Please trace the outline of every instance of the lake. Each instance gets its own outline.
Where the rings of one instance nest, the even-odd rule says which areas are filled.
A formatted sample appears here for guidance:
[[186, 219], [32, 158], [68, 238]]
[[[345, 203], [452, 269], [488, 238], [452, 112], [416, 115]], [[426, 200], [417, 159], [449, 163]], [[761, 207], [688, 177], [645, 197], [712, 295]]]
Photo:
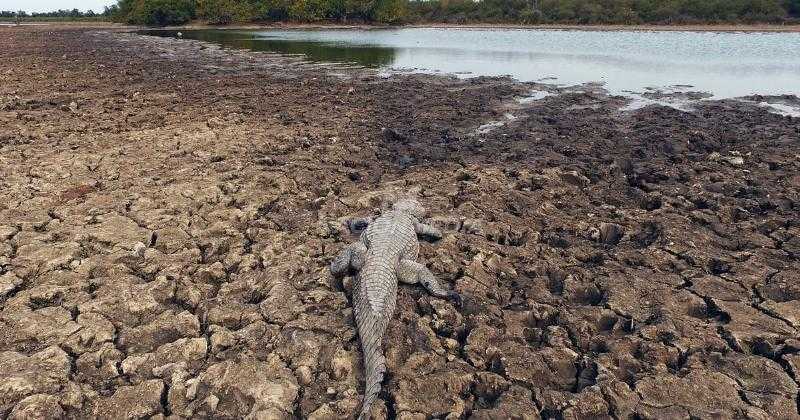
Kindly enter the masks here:
[[[603, 31], [530, 29], [420, 28], [392, 29], [270, 30], [183, 30], [181, 37], [212, 42], [228, 47], [302, 55], [308, 60], [318, 62], [349, 63], [388, 70], [455, 74], [460, 77], [508, 75], [520, 81], [537, 81], [567, 86], [600, 81], [609, 93], [640, 97], [642, 93], [654, 90], [707, 92], [717, 99], [757, 94], [766, 95], [794, 94], [800, 96], [800, 33], [653, 31]], [[147, 35], [177, 36], [177, 31], [141, 31]]]

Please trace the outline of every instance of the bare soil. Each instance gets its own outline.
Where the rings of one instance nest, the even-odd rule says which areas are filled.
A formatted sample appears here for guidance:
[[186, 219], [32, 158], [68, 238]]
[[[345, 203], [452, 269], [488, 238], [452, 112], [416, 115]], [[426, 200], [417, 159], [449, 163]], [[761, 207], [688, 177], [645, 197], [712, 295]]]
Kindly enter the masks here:
[[417, 189], [445, 238], [423, 246], [421, 258], [442, 281], [466, 297], [462, 308], [429, 296], [419, 287], [402, 286], [385, 342], [389, 373], [374, 417], [406, 419], [446, 418], [505, 419], [797, 418], [800, 371], [800, 122], [740, 101], [708, 101], [689, 113], [657, 105], [622, 113], [626, 100], [592, 89], [559, 93], [527, 104], [516, 101], [535, 86], [500, 78], [459, 79], [424, 75], [383, 76], [371, 70], [325, 67], [267, 54], [222, 50], [195, 41], [166, 39], [74, 26], [0, 27], [0, 418], [174, 418], [327, 419], [350, 417], [358, 407], [363, 375], [348, 292], [351, 281], [335, 282], [326, 270], [331, 259], [351, 238], [342, 221], [380, 211], [398, 196]]

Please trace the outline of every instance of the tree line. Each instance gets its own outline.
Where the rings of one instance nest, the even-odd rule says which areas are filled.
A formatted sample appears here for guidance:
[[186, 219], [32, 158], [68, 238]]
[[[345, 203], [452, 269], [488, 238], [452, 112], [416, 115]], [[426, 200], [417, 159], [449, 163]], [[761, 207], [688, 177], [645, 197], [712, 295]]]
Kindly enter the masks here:
[[107, 6], [103, 12], [97, 13], [92, 10], [82, 11], [78, 9], [61, 9], [53, 11], [43, 12], [10, 11], [0, 10], [0, 18], [10, 19], [14, 19], [18, 18], [25, 19], [29, 18], [34, 19], [78, 20], [85, 19], [109, 19], [113, 17], [113, 10]]
[[757, 23], [797, 22], [800, 17], [800, 0], [484, 0], [477, 2], [469, 0], [431, 0], [413, 3], [414, 18], [424, 21], [458, 23], [481, 22], [507, 22], [531, 24], [536, 23], [596, 24], [646, 24]]
[[[346, 23], [355, 22], [394, 24], [420, 22], [466, 23], [501, 23], [634, 24], [751, 23], [800, 23], [800, 0], [118, 0], [117, 4], [106, 8], [101, 15], [123, 22], [142, 25], [176, 25], [198, 20], [221, 25], [233, 23], [281, 21], [310, 22], [326, 21]], [[81, 13], [73, 10], [52, 12], [59, 15]]]

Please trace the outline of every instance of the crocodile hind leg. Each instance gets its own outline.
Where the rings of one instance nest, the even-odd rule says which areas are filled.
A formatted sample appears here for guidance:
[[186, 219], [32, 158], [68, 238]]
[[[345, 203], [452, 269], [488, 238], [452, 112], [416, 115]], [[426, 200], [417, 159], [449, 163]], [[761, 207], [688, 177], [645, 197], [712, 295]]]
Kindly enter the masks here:
[[422, 264], [412, 260], [404, 259], [400, 261], [397, 270], [397, 276], [399, 281], [408, 284], [413, 284], [420, 283], [428, 290], [431, 295], [452, 300], [460, 305], [461, 301], [461, 297], [457, 292], [445, 289], [441, 285], [434, 275]]
[[347, 246], [335, 257], [330, 266], [330, 271], [334, 277], [340, 277], [357, 272], [362, 268], [367, 250], [367, 249], [363, 242], [359, 241]]

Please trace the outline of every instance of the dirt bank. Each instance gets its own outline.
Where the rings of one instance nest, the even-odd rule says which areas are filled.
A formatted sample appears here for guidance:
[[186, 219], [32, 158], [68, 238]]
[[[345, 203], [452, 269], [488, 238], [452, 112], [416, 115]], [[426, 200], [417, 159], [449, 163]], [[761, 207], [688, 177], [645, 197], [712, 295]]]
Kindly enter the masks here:
[[796, 119], [771, 114], [751, 103], [708, 101], [691, 113], [658, 106], [621, 113], [625, 100], [588, 89], [519, 104], [518, 100], [533, 86], [490, 77], [468, 80], [416, 75], [385, 78], [369, 70], [318, 67], [266, 54], [224, 51], [199, 43], [67, 27], [0, 28], [0, 314], [0, 418], [347, 418], [357, 407], [362, 384], [360, 354], [345, 283], [331, 280], [326, 264], [350, 239], [340, 223], [345, 217], [369, 214], [403, 192], [418, 186], [435, 223], [446, 232], [441, 242], [423, 245], [421, 258], [445, 283], [466, 297], [462, 308], [429, 296], [420, 288], [403, 286], [385, 344], [389, 372], [376, 418], [564, 418], [797, 418], [800, 365], [800, 221], [800, 125]]

